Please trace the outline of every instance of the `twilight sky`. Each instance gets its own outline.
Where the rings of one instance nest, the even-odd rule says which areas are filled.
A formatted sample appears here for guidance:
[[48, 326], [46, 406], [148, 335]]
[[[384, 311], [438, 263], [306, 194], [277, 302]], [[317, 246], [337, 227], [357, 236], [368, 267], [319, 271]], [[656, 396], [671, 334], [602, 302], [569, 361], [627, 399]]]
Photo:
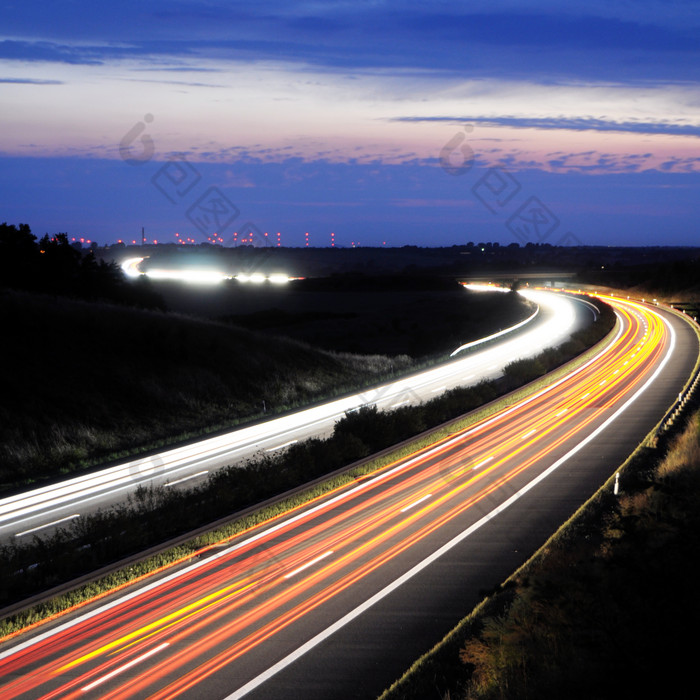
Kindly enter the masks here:
[[533, 0], [446, 2], [361, 0], [232, 2], [180, 0], [101, 3], [74, 0], [0, 2], [0, 221], [29, 223], [35, 234], [61, 232], [105, 243], [138, 239], [143, 225], [150, 241], [204, 240], [216, 233], [227, 245], [253, 239], [301, 247], [330, 245], [332, 231], [337, 245], [448, 245], [482, 241], [642, 245], [700, 245], [700, 3], [696, 0], [640, 0], [636, 2]]

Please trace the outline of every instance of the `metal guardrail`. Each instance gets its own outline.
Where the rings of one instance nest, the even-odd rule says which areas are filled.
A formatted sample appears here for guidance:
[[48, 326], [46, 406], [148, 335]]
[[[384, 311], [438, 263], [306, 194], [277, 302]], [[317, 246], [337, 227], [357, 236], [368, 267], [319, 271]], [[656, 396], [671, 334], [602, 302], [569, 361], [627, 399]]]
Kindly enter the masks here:
[[[659, 438], [670, 430], [682, 417], [686, 407], [694, 398], [700, 384], [700, 366], [698, 366], [684, 388], [679, 395], [677, 400], [669, 409], [659, 423], [651, 440], [652, 446], [656, 446]], [[679, 311], [671, 304], [665, 305], [678, 316], [682, 315], [687, 322], [694, 326], [700, 340], [700, 324], [696, 317], [691, 318], [684, 310]], [[657, 301], [655, 305], [660, 305]]]

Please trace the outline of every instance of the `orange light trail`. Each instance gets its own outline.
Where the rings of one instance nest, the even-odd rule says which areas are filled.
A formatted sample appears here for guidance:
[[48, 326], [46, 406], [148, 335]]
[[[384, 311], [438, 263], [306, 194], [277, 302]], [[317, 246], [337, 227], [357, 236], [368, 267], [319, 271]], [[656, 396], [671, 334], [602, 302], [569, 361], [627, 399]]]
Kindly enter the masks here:
[[438, 536], [448, 523], [468, 521], [477, 504], [502, 503], [523, 481], [537, 474], [608, 415], [649, 378], [669, 346], [669, 332], [662, 318], [644, 305], [607, 298], [621, 319], [621, 330], [613, 344], [582, 367], [539, 392], [352, 485], [339, 488], [278, 518], [231, 539], [232, 550], [119, 605], [66, 628], [0, 660], [0, 692], [3, 698], [32, 697], [78, 698], [98, 691], [101, 698], [126, 698], [151, 694], [154, 699], [179, 696], [328, 603], [341, 601], [360, 582], [368, 582], [390, 562], [409, 569], [418, 543]]

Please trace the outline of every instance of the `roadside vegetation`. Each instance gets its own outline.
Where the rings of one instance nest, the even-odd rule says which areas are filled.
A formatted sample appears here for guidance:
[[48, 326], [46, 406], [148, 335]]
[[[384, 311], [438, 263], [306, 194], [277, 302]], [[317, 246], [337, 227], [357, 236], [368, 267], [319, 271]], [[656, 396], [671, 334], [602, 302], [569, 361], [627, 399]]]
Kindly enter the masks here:
[[696, 589], [700, 540], [700, 414], [696, 413], [669, 446], [640, 447], [620, 470], [621, 492], [615, 497], [612, 479], [529, 560], [383, 695], [380, 700], [437, 698], [455, 700], [557, 700], [561, 699], [683, 697], [694, 683], [695, 652], [683, 630], [693, 630], [700, 620]]
[[185, 490], [141, 489], [127, 503], [104, 512], [82, 518], [48, 536], [36, 537], [0, 548], [0, 606], [6, 606], [65, 583], [226, 517], [231, 521], [205, 534], [118, 570], [113, 573], [5, 620], [0, 627], [0, 637], [115, 587], [193, 554], [197, 549], [230, 536], [309, 499], [352, 481], [444, 436], [445, 432], [457, 430], [474, 417], [409, 442], [345, 473], [339, 474], [280, 502], [236, 520], [235, 514], [328, 474], [472, 411], [563, 363], [606, 336], [616, 322], [612, 310], [604, 304], [602, 314], [596, 323], [577, 333], [556, 352], [548, 352], [533, 365], [517, 363], [515, 373], [510, 367], [503, 378], [471, 387], [457, 388], [421, 405], [380, 412], [370, 405], [337, 422], [333, 435], [325, 440], [314, 439], [291, 446], [281, 454], [263, 456], [243, 466], [232, 466], [212, 474], [202, 486]]

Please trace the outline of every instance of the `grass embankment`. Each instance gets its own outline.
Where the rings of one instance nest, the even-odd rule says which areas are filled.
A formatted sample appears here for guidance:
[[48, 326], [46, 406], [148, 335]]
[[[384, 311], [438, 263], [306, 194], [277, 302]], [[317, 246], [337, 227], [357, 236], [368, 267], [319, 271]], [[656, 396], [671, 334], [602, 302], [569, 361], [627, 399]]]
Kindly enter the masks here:
[[168, 314], [17, 293], [4, 293], [0, 310], [0, 323], [11, 341], [4, 344], [1, 368], [3, 401], [0, 410], [0, 482], [6, 487], [75, 470], [97, 460], [120, 457], [135, 447], [157, 447], [170, 439], [187, 437], [220, 426], [262, 415], [263, 400], [268, 411], [281, 411], [336, 391], [339, 387], [356, 385], [410, 367], [410, 358], [362, 357], [321, 352], [303, 344], [282, 339], [273, 343], [253, 332], [216, 323]]
[[620, 471], [622, 488], [619, 496], [614, 495], [613, 478], [569, 520], [530, 560], [469, 615], [450, 634], [381, 696], [381, 700], [439, 698], [474, 700], [627, 698], [684, 697], [695, 678], [695, 651], [691, 638], [700, 614], [697, 599], [698, 554], [700, 542], [700, 414], [695, 414], [668, 450], [640, 446]]
[[[502, 380], [456, 389], [417, 407], [402, 407], [382, 414], [370, 408], [351, 415], [337, 424], [333, 436], [327, 440], [312, 440], [291, 446], [284, 453], [255, 460], [244, 467], [237, 466], [214, 473], [204, 485], [185, 491], [158, 489], [141, 491], [130, 502], [113, 510], [77, 520], [69, 528], [58, 530], [53, 536], [3, 548], [0, 552], [0, 578], [5, 582], [0, 605], [6, 605], [61, 584], [225, 516], [231, 519], [220, 527], [45, 602], [35, 608], [6, 619], [0, 627], [0, 636], [17, 630], [169, 564], [185, 559], [211, 543], [221, 541], [335, 488], [340, 487], [463, 428], [497, 409], [496, 403], [399, 447], [295, 495], [237, 520], [231, 514], [271, 498], [435, 426], [439, 426], [556, 367], [607, 335], [614, 323], [614, 315], [606, 304], [600, 321], [575, 335], [556, 352], [547, 352], [541, 359], [514, 363]], [[507, 397], [508, 404], [518, 399], [518, 394]], [[519, 395], [535, 389], [537, 385], [531, 385]]]
[[[236, 425], [257, 418], [273, 414], [369, 385], [419, 366], [418, 360], [405, 353], [387, 355], [378, 342], [363, 355], [320, 350], [300, 341], [263, 334], [223, 323], [172, 314], [16, 292], [1, 292], [0, 322], [5, 338], [0, 365], [0, 384], [3, 400], [0, 410], [0, 491], [48, 478]], [[457, 339], [501, 323], [514, 323], [530, 315], [527, 303], [514, 295], [496, 294], [479, 297], [479, 302], [455, 284], [456, 289], [426, 291], [450, 308], [430, 318], [428, 305], [412, 308], [417, 322], [432, 329], [432, 352], [446, 354], [458, 344], [453, 337], [452, 314], [462, 315]], [[228, 303], [235, 305], [253, 297], [253, 292], [227, 292]], [[320, 303], [327, 293], [311, 290], [301, 295], [307, 304]], [[386, 292], [383, 304], [398, 303], [403, 294]], [[271, 294], [280, 301], [285, 292], [258, 289], [263, 300]], [[348, 322], [345, 332], [350, 338], [361, 330]], [[484, 326], [483, 309], [489, 310], [489, 323]]]

